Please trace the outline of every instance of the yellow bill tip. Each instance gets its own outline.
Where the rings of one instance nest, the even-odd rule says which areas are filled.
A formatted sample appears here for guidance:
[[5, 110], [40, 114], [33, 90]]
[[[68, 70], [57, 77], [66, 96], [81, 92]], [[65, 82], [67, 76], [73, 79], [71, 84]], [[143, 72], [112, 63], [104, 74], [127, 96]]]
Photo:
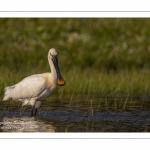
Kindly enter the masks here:
[[63, 80], [57, 80], [57, 84], [60, 86], [61, 86], [65, 85], [65, 81]]

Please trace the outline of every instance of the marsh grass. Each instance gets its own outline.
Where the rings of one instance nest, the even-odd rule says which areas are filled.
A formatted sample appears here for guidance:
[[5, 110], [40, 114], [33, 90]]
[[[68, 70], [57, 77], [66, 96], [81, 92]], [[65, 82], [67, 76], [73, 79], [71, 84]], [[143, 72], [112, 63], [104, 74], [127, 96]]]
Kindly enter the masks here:
[[146, 124], [146, 126], [144, 132], [148, 132], [149, 124], [149, 119]]
[[14, 118], [16, 116], [16, 112], [20, 109], [20, 115], [21, 113], [21, 102], [19, 102], [17, 106], [17, 108], [13, 116]]
[[44, 117], [46, 115], [49, 109], [49, 108], [48, 106], [44, 113]]
[[4, 112], [8, 107], [7, 108], [9, 101], [7, 101], [6, 104], [3, 109], [0, 115], [0, 118], [2, 116]]
[[[55, 47], [57, 49], [60, 68], [63, 77], [66, 81], [66, 85], [63, 87], [59, 87], [58, 90], [46, 101], [68, 100], [70, 106], [74, 105], [77, 107], [80, 102], [84, 101], [90, 104], [90, 100], [97, 101], [96, 97], [101, 100], [99, 101], [97, 109], [104, 107], [107, 109], [112, 108], [115, 110], [119, 108], [124, 109], [131, 107], [138, 107], [139, 103], [138, 100], [126, 99], [122, 98], [118, 100], [111, 101], [107, 96], [118, 96], [149, 95], [150, 91], [150, 77], [149, 79], [150, 71], [150, 48], [149, 44], [150, 38], [150, 19], [148, 18], [123, 18], [125, 19], [117, 18], [106, 19], [104, 18], [38, 18], [37, 19], [31, 18], [13, 18], [9, 19], [1, 18], [0, 21], [1, 25], [0, 32], [0, 45], [1, 43], [0, 52], [0, 99], [3, 100], [4, 87], [16, 84], [24, 78], [33, 74], [48, 72], [50, 71], [47, 59], [47, 55], [48, 51], [51, 47]], [[143, 100], [141, 108], [146, 106], [145, 102]], [[16, 105], [16, 103], [12, 103], [9, 105]]]
[[[64, 87], [60, 87], [56, 92], [60, 97], [61, 98], [67, 95], [71, 95], [70, 99], [70, 103], [73, 101], [71, 100], [80, 95], [85, 95], [86, 100], [88, 101], [90, 96], [93, 95], [97, 95], [101, 96], [106, 95], [137, 95], [138, 92], [138, 95], [148, 95], [150, 91], [150, 82], [149, 77], [150, 71], [148, 70], [128, 71], [114, 72], [110, 73], [98, 71], [92, 71], [91, 69], [91, 72], [86, 70], [87, 71], [83, 71], [79, 72], [78, 70], [78, 75], [76, 75], [73, 70], [73, 72], [68, 72], [68, 74], [64, 73], [64, 77], [65, 76], [67, 81], [65, 86]], [[76, 100], [78, 99], [77, 97]]]

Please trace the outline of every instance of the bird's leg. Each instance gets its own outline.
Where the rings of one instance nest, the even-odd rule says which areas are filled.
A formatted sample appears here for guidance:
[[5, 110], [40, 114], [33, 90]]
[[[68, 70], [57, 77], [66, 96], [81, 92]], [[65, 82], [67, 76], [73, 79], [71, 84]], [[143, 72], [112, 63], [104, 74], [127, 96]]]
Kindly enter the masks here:
[[31, 112], [31, 116], [33, 116], [34, 112], [34, 107], [33, 105]]
[[35, 108], [35, 106], [32, 107], [31, 116], [36, 116], [37, 112], [37, 108]]
[[37, 108], [35, 108], [35, 112], [34, 114], [36, 117], [37, 112]]
[[35, 112], [34, 114], [35, 110], [35, 106], [32, 107], [31, 116], [34, 116]]

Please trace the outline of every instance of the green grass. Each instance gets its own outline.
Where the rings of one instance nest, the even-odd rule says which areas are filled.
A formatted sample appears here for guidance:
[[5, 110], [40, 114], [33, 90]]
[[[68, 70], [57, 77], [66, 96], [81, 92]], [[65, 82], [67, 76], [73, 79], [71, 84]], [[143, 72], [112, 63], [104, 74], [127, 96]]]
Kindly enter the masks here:
[[2, 100], [3, 94], [3, 90], [5, 86], [12, 85], [18, 82], [27, 76], [34, 74], [46, 72], [50, 71], [47, 59], [47, 55], [48, 51], [51, 47], [55, 47], [58, 51], [60, 68], [63, 76], [66, 81], [66, 85], [58, 89], [55, 94], [56, 97], [61, 97], [65, 95], [70, 95], [70, 101], [72, 101], [74, 95], [85, 94], [88, 99], [88, 95], [139, 95], [143, 94], [145, 95], [149, 94], [150, 88], [150, 81], [149, 77], [150, 73], [150, 48], [149, 44], [150, 38], [150, 19], [146, 18], [123, 18], [125, 19], [117, 18], [71, 18], [41, 18], [37, 19], [31, 18], [13, 18], [9, 19], [1, 18], [0, 21], [1, 26], [0, 30], [0, 97]]
[[[66, 95], [71, 95], [70, 97], [70, 101], [72, 101], [74, 95], [85, 95], [85, 93], [87, 98], [88, 96], [89, 95], [97, 95], [101, 96], [106, 95], [145, 95], [150, 93], [150, 80], [149, 76], [150, 72], [149, 70], [142, 70], [134, 71], [128, 72], [130, 71], [110, 72], [103, 72], [98, 71], [86, 70], [81, 72], [73, 70], [73, 71], [66, 72], [68, 73], [63, 72], [63, 75], [66, 81], [66, 85], [63, 87], [59, 87], [55, 95], [59, 97], [62, 97]], [[5, 76], [1, 75], [0, 77], [0, 81], [5, 81], [1, 83], [1, 87], [0, 91], [1, 91], [0, 95], [2, 96], [4, 87], [6, 86], [15, 84], [30, 74], [28, 73], [20, 74], [22, 73], [14, 73], [10, 74], [6, 74]]]

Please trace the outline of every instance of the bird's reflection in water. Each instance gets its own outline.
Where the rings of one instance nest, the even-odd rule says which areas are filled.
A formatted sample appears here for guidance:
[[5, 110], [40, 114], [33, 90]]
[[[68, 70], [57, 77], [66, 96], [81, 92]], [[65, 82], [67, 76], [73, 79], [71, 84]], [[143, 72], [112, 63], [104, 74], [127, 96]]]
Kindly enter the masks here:
[[3, 132], [55, 132], [56, 128], [53, 126], [53, 122], [52, 122], [42, 119], [34, 117], [4, 117], [0, 122], [0, 130]]

